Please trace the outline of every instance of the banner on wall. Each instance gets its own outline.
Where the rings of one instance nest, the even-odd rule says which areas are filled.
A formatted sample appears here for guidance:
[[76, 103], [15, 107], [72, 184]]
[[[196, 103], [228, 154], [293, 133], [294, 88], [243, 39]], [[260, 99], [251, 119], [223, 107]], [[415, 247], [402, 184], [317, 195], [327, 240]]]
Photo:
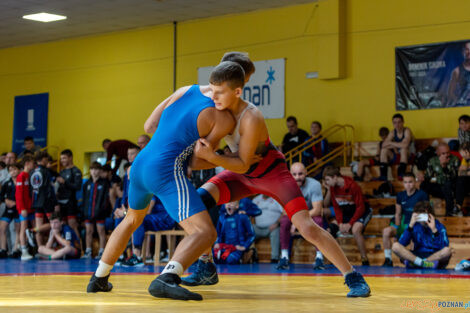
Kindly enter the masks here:
[[470, 40], [416, 46], [402, 47], [395, 48], [396, 64], [396, 110], [411, 110], [468, 106], [470, 105]]
[[35, 144], [43, 147], [47, 146], [47, 135], [48, 113], [48, 107], [49, 93], [43, 93], [39, 94], [15, 96], [14, 109], [13, 140], [12, 147], [12, 151], [19, 153], [24, 150], [24, 138], [28, 136], [33, 137]]
[[[283, 118], [285, 114], [285, 59], [275, 59], [271, 60], [253, 62], [257, 71], [250, 77], [250, 81], [246, 84], [243, 90], [243, 99], [256, 105], [261, 111], [266, 119]], [[214, 66], [198, 68], [198, 83], [201, 85], [207, 85], [209, 82], [209, 77]]]

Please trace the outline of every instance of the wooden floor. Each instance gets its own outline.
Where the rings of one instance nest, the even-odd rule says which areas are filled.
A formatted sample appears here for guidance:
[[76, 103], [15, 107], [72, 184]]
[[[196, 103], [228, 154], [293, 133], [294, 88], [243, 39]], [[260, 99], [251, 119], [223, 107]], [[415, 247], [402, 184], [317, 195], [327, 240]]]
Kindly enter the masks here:
[[[147, 293], [147, 288], [155, 275], [114, 275], [111, 280], [115, 289], [110, 293], [86, 294], [84, 290], [89, 279], [89, 275], [43, 275], [39, 276], [0, 276], [0, 312], [58, 312], [75, 313], [96, 312], [103, 313], [134, 312], [225, 312], [314, 312], [318, 313], [365, 312], [458, 312], [465, 309], [437, 308], [438, 301], [461, 301], [468, 302], [469, 279], [367, 277], [372, 290], [372, 296], [364, 299], [346, 298], [347, 287], [343, 285], [343, 278], [338, 276], [226, 275], [220, 277], [220, 283], [214, 286], [195, 287], [191, 289], [200, 292], [204, 298], [203, 302], [189, 301], [161, 300], [154, 298]], [[416, 308], [403, 308], [404, 303], [410, 305], [412, 301], [423, 301], [427, 308], [419, 310], [415, 302]], [[430, 305], [435, 306], [433, 310]]]

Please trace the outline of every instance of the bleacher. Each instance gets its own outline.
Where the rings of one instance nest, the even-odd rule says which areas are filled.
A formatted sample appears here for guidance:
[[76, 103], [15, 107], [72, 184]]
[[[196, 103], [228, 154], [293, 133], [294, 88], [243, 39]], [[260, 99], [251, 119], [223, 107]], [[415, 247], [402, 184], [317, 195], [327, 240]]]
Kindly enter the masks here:
[[[445, 201], [438, 198], [430, 198], [432, 203], [438, 220], [446, 226], [451, 248], [453, 248], [454, 252], [449, 264], [448, 268], [454, 268], [457, 263], [463, 259], [470, 257], [470, 217], [445, 217]], [[395, 197], [387, 198], [369, 198], [368, 200], [373, 210], [373, 216], [365, 230], [366, 246], [370, 264], [378, 266], [382, 265], [384, 260], [382, 236], [382, 230], [388, 226], [393, 215], [380, 215], [380, 210], [388, 206], [395, 204]], [[291, 263], [313, 263], [315, 260], [315, 248], [308, 242], [299, 236], [293, 239], [291, 255]], [[340, 237], [337, 240], [348, 258], [353, 265], [361, 265], [361, 258], [356, 243], [352, 235]], [[257, 240], [256, 245], [260, 262], [270, 262], [270, 243], [268, 238]], [[363, 157], [371, 157], [375, 155], [378, 142], [362, 142], [357, 144], [355, 151], [361, 151], [360, 155]], [[374, 191], [384, 182], [378, 181], [367, 181], [363, 182], [358, 182], [361, 187], [364, 194], [373, 197]], [[401, 182], [397, 180], [397, 166], [391, 166], [389, 172], [389, 178], [393, 186], [395, 193], [404, 190]], [[432, 139], [416, 140], [415, 143], [418, 151], [424, 149], [428, 146], [436, 142], [442, 141], [449, 142], [448, 138], [441, 139]], [[366, 173], [366, 180], [380, 176], [378, 166], [372, 166]], [[341, 167], [341, 174], [347, 176], [353, 176], [352, 172], [350, 167]], [[393, 260], [394, 266], [403, 266], [395, 254], [393, 254]], [[470, 197], [467, 197], [463, 205], [470, 208]], [[410, 166], [408, 170], [412, 170]]]

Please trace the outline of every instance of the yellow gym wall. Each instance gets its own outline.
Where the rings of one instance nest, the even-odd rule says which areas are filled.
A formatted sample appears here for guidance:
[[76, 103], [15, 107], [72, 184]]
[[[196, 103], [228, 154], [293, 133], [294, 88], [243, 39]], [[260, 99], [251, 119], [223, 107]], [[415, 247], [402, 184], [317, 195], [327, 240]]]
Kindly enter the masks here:
[[[463, 0], [453, 0], [451, 4], [437, 0], [346, 0], [345, 71], [345, 79], [305, 79], [305, 73], [325, 68], [325, 64], [319, 62], [329, 40], [338, 34], [332, 32], [338, 19], [331, 7], [332, 0], [325, 0], [309, 4], [184, 22], [178, 24], [177, 87], [195, 83], [197, 78], [197, 68], [216, 64], [224, 52], [230, 50], [248, 51], [253, 60], [286, 58], [286, 115], [297, 115], [300, 127], [308, 130], [311, 120], [320, 120], [325, 127], [338, 123], [349, 123], [356, 126], [356, 140], [376, 140], [379, 126], [391, 126], [391, 117], [395, 112], [395, 70], [394, 47], [466, 39], [470, 39], [468, 14], [470, 2]], [[154, 107], [172, 92], [173, 33], [172, 24], [154, 27], [0, 50], [0, 103], [1, 113], [0, 151], [11, 149], [14, 96], [45, 92], [50, 92], [48, 142], [74, 151], [77, 165], [82, 166], [84, 153], [101, 150], [101, 141], [105, 136], [114, 139], [126, 138], [135, 141], [143, 131], [143, 123]], [[451, 137], [456, 135], [458, 115], [470, 112], [469, 107], [402, 112], [406, 124], [411, 127], [418, 138]], [[273, 142], [280, 143], [286, 130], [284, 119], [267, 121]]]

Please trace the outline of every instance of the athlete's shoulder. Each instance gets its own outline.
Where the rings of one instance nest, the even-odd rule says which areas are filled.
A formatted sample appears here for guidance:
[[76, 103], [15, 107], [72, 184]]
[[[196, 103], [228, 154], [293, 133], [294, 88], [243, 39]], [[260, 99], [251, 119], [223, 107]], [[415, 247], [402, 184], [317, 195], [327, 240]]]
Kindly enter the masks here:
[[245, 122], [245, 121], [249, 123], [256, 122], [264, 121], [264, 117], [261, 111], [253, 104], [249, 102], [248, 103], [248, 107], [245, 113], [242, 118], [242, 121]]

